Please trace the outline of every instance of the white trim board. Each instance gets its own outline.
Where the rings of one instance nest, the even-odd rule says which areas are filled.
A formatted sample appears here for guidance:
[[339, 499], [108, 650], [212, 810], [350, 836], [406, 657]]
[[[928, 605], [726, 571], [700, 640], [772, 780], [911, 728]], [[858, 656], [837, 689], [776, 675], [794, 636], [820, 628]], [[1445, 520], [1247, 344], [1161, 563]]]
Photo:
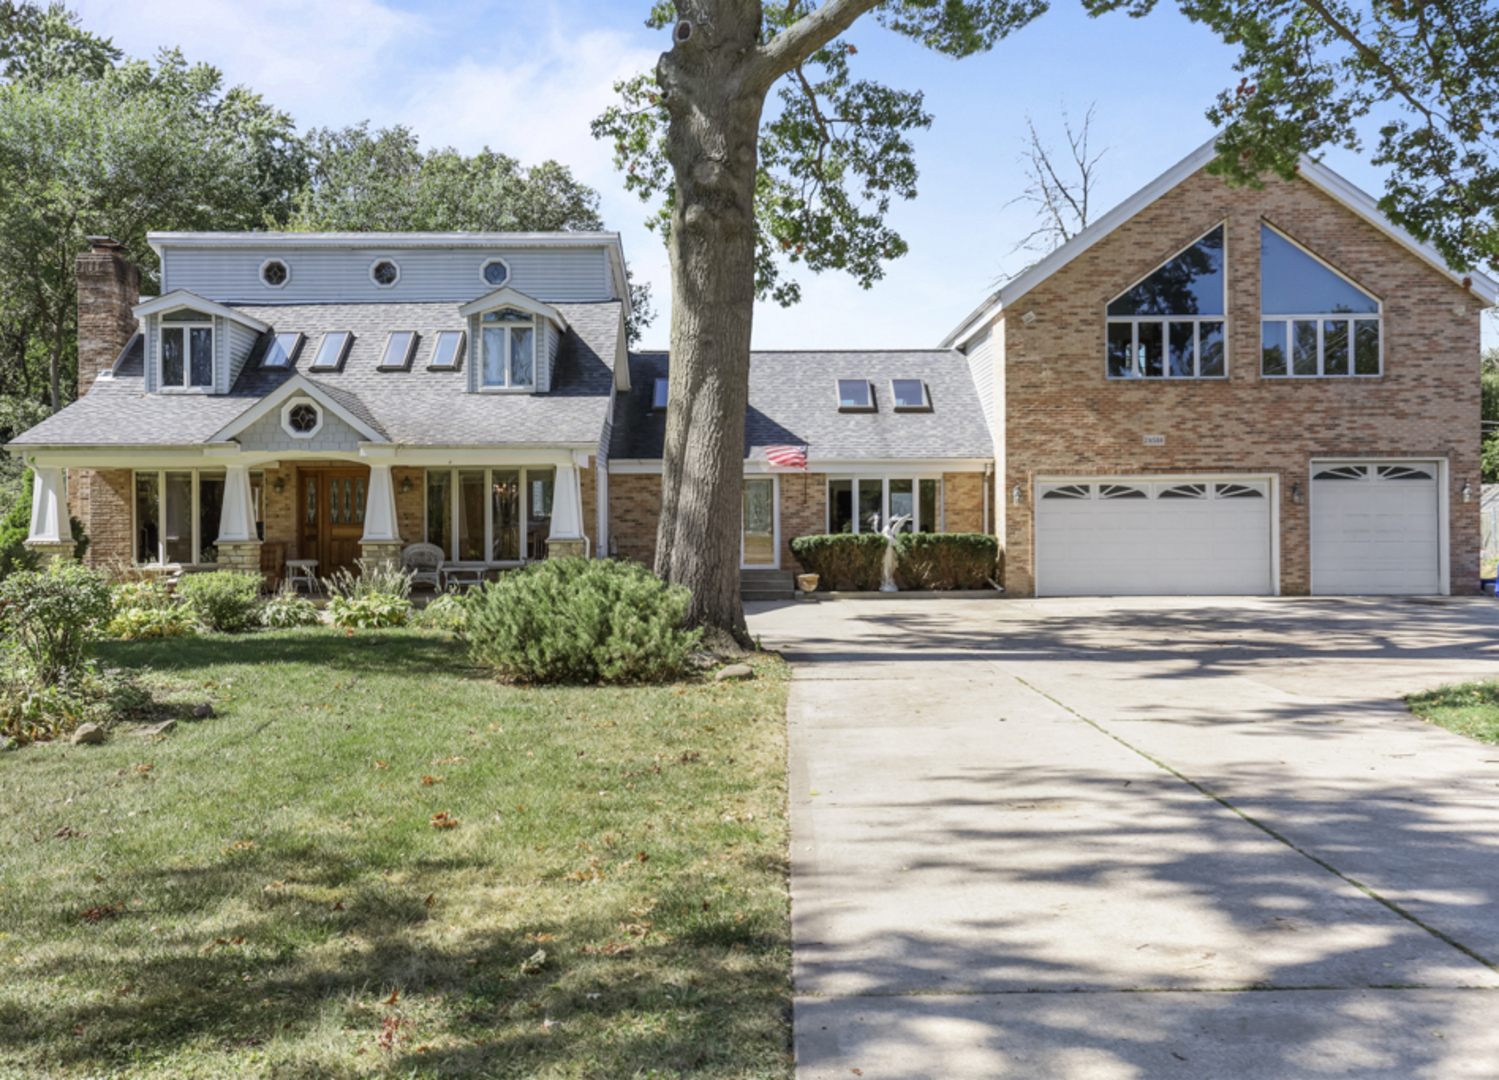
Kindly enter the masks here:
[[132, 308], [132, 313], [138, 320], [153, 314], [168, 312], [184, 307], [228, 319], [262, 333], [271, 329], [270, 324], [184, 289], [179, 289], [141, 303]]
[[270, 413], [290, 398], [299, 394], [307, 396], [364, 436], [371, 442], [384, 443], [389, 440], [341, 405], [319, 385], [301, 374], [297, 373], [204, 442], [223, 443], [240, 434], [257, 420]]
[[[1091, 225], [991, 295], [941, 341], [940, 348], [963, 348], [987, 328], [1003, 309], [1011, 305], [1217, 157], [1217, 133], [1213, 138], [1110, 210]], [[1499, 303], [1499, 284], [1480, 272], [1458, 273], [1451, 270], [1436, 250], [1393, 223], [1379, 209], [1375, 199], [1326, 166], [1303, 155], [1296, 174], [1386, 234], [1459, 285], [1468, 279], [1468, 287], [1487, 307]]]

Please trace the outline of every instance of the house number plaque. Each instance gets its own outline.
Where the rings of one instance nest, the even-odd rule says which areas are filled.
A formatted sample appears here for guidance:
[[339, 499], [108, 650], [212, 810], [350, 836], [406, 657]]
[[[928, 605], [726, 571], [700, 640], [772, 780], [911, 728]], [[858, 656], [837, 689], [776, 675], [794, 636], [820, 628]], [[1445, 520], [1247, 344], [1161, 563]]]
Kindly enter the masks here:
[[1166, 441], [1164, 434], [1146, 434], [1143, 438], [1143, 442], [1145, 446], [1164, 446]]

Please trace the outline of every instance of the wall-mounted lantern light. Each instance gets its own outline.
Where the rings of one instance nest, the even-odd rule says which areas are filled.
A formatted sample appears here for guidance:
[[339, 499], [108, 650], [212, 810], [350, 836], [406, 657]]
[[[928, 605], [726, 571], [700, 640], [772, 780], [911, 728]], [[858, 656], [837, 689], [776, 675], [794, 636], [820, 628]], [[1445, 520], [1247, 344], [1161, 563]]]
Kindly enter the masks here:
[[1295, 482], [1292, 486], [1291, 491], [1291, 499], [1292, 503], [1299, 506], [1303, 504], [1304, 500], [1303, 490], [1299, 482]]
[[1473, 494], [1470, 482], [1466, 481], [1465, 482], [1461, 490], [1461, 495], [1464, 503], [1470, 502]]
[[1012, 500], [1014, 505], [1019, 506], [1024, 504], [1024, 496], [1022, 486], [1017, 483], [1012, 490]]
[[412, 489], [412, 482], [409, 476], [402, 479], [401, 490], [401, 494], [409, 494]]
[[275, 493], [279, 495], [285, 491], [285, 481], [283, 477], [278, 476], [273, 483], [272, 488]]

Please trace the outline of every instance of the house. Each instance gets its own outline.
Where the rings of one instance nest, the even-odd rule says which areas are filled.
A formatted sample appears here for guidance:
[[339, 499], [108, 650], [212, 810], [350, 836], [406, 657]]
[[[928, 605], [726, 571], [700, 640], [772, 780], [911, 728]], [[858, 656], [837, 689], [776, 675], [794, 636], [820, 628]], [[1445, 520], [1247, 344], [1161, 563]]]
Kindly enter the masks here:
[[361, 559], [386, 560], [419, 539], [438, 544], [450, 560], [484, 568], [519, 564], [545, 554], [597, 552], [607, 523], [607, 455], [614, 394], [629, 387], [625, 350], [628, 295], [621, 246], [615, 234], [155, 234], [148, 239], [161, 261], [161, 296], [141, 299], [138, 273], [114, 243], [102, 239], [77, 261], [80, 301], [79, 400], [11, 442], [37, 470], [30, 547], [57, 554], [67, 535], [66, 499], [92, 539], [91, 562], [261, 569], [275, 576], [283, 560], [316, 560], [316, 572], [326, 576]]
[[1479, 311], [1499, 301], [1499, 288], [1483, 274], [1454, 274], [1436, 252], [1389, 222], [1369, 197], [1327, 167], [1303, 158], [1296, 179], [1234, 189], [1203, 171], [1215, 155], [1209, 142], [990, 297], [942, 343], [967, 356], [992, 431], [996, 458], [995, 529], [1005, 551], [1005, 585], [1010, 595], [1231, 594], [1433, 594], [1477, 592], [1479, 580]]

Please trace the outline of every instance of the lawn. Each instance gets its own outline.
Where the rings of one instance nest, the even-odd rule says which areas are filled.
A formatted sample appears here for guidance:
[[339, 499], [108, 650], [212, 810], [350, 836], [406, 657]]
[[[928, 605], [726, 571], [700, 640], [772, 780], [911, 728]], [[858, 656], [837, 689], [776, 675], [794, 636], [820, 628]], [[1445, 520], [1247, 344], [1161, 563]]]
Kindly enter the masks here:
[[352, 1078], [356, 1077], [789, 1078], [789, 945], [784, 768], [785, 664], [756, 656], [756, 678], [739, 684], [696, 680], [660, 687], [547, 689], [501, 686], [468, 666], [461, 648], [430, 632], [385, 631], [343, 636], [321, 629], [107, 645], [105, 663], [145, 671], [179, 707], [210, 700], [217, 715], [156, 738], [117, 732], [106, 746], [35, 745], [0, 757], [0, 964], [0, 1076]]
[[1408, 696], [1406, 702], [1412, 713], [1422, 719], [1484, 743], [1499, 744], [1499, 681], [1480, 681], [1445, 687]]

